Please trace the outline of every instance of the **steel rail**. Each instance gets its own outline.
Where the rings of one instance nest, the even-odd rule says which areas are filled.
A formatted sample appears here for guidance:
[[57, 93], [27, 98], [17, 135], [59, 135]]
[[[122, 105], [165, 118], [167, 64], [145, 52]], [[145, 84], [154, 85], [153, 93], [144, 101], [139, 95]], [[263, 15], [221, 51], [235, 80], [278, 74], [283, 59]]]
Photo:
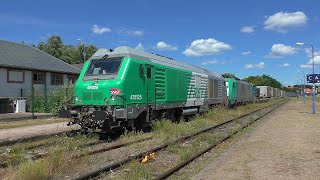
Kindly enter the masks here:
[[169, 145], [177, 143], [184, 140], [189, 139], [195, 136], [209, 131], [220, 127], [229, 123], [237, 120], [251, 115], [257, 112], [273, 106], [281, 103], [283, 102], [278, 102], [268, 106], [237, 117], [224, 122], [207, 128], [191, 134], [186, 136], [184, 136], [171, 142], [158, 146], [155, 147], [139, 153], [135, 155], [129, 156], [121, 161], [115, 162], [111, 164], [102, 166], [101, 168], [93, 170], [84, 174], [77, 176], [73, 177], [74, 180], [83, 180], [93, 178], [98, 176], [103, 172], [110, 171], [120, 167], [124, 164], [125, 164], [132, 161], [132, 160], [141, 158], [147, 154], [152, 152], [156, 152], [161, 150], [169, 146]]
[[254, 122], [264, 117], [279, 107], [284, 104], [285, 103], [278, 105], [274, 108], [256, 119], [250, 122], [244, 126], [242, 128], [219, 140], [208, 147], [204, 149], [192, 156], [188, 159], [182, 162], [170, 169], [164, 173], [155, 178], [155, 180], [161, 180], [165, 179], [169, 177], [173, 174], [181, 169], [190, 163], [194, 160], [198, 158], [205, 153], [209, 151], [220, 144], [229, 139], [239, 132], [247, 127]]

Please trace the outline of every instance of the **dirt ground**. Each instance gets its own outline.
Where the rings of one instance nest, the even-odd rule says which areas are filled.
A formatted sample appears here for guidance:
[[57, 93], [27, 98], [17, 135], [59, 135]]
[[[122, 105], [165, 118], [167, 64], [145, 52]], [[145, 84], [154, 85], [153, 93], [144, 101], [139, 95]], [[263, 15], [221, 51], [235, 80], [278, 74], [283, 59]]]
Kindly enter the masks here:
[[311, 101], [307, 101], [305, 106], [300, 99], [294, 99], [265, 118], [261, 120], [260, 124], [246, 137], [234, 145], [218, 158], [212, 162], [213, 163], [191, 179], [260, 179], [320, 179], [320, 111], [319, 102], [317, 105], [317, 115], [311, 114]]
[[67, 131], [72, 131], [70, 130], [79, 128], [76, 126], [72, 126], [72, 127], [65, 125], [68, 123], [66, 122], [59, 122], [61, 123], [56, 123], [40, 125], [29, 126], [13, 128], [5, 129], [0, 130], [0, 142], [8, 140], [13, 140], [21, 138], [30, 137], [41, 135], [47, 135], [54, 134]]

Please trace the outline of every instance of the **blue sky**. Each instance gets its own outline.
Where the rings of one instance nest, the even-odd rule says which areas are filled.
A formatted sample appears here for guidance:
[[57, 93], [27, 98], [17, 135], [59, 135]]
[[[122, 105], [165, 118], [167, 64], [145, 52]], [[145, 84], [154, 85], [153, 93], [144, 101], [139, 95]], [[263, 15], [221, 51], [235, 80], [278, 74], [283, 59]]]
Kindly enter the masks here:
[[[307, 74], [312, 72], [308, 46], [299, 47], [294, 44], [300, 42], [310, 43], [315, 46], [316, 63], [320, 64], [320, 7], [320, 2], [314, 1], [283, 0], [279, 1], [273, 0], [264, 1], [250, 0], [199, 1], [171, 0], [152, 0], [82, 1], [40, 1], [31, 0], [27, 1], [4, 1], [0, 7], [0, 39], [18, 42], [37, 43], [44, 41], [51, 35], [60, 34], [66, 44], [78, 45], [77, 39], [94, 44], [101, 48], [113, 48], [123, 45], [142, 49], [146, 51], [161, 54], [196, 65], [204, 67], [219, 73], [230, 72], [241, 78], [253, 75], [269, 74], [285, 85], [290, 85], [296, 83], [297, 71], [303, 71]], [[317, 65], [315, 72], [320, 74], [319, 65]]]

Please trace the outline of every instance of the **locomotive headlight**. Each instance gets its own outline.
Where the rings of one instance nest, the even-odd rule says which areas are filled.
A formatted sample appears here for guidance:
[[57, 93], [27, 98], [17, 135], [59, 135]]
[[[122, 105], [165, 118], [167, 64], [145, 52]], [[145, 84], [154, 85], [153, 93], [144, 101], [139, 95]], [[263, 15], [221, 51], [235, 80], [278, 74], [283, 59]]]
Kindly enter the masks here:
[[115, 96], [113, 94], [111, 97], [112, 102], [113, 101], [115, 101]]
[[75, 97], [75, 101], [78, 101], [79, 99], [76, 95]]

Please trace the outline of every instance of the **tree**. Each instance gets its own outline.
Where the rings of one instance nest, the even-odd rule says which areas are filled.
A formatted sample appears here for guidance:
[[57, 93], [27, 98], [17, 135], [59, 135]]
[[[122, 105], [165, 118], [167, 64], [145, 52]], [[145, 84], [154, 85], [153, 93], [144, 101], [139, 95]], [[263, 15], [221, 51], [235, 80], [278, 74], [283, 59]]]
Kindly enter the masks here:
[[60, 36], [58, 35], [53, 35], [55, 36], [51, 36], [48, 40], [47, 43], [46, 47], [47, 45], [46, 51], [47, 49], [47, 53], [59, 59], [60, 59], [63, 53], [63, 49], [64, 45]]
[[94, 45], [91, 44], [86, 47], [86, 52], [87, 58], [89, 58], [99, 49]]
[[[96, 46], [91, 44], [87, 46], [86, 47], [84, 43], [80, 44], [76, 47], [72, 45], [64, 45], [62, 39], [59, 35], [54, 35], [50, 37], [49, 37], [47, 41], [48, 42], [40, 42], [37, 46], [37, 48], [53, 56], [66, 62], [70, 64], [79, 63], [84, 63], [84, 55], [86, 60], [90, 58], [98, 49]], [[86, 53], [84, 54], [84, 49]]]
[[235, 78], [237, 80], [241, 80], [233, 74], [229, 73], [225, 73], [221, 75], [225, 78]]
[[91, 44], [86, 46], [85, 45], [84, 43], [80, 43], [77, 47], [77, 51], [78, 50], [81, 57], [81, 62], [85, 61], [84, 60], [84, 59], [86, 60], [90, 58], [98, 49], [96, 46]]
[[62, 55], [60, 59], [70, 64], [82, 63], [81, 62], [81, 57], [79, 52], [75, 47], [71, 45], [68, 45], [63, 47], [63, 51]]
[[63, 53], [63, 49], [64, 45], [60, 36], [58, 35], [54, 35], [48, 38], [47, 43], [41, 42], [39, 43], [38, 48], [39, 49], [59, 59], [60, 59]]
[[250, 76], [244, 79], [244, 80], [257, 86], [268, 86], [277, 88], [282, 89], [282, 86], [280, 82], [273, 78], [268, 75], [263, 74], [262, 76], [256, 75], [258, 76]]

